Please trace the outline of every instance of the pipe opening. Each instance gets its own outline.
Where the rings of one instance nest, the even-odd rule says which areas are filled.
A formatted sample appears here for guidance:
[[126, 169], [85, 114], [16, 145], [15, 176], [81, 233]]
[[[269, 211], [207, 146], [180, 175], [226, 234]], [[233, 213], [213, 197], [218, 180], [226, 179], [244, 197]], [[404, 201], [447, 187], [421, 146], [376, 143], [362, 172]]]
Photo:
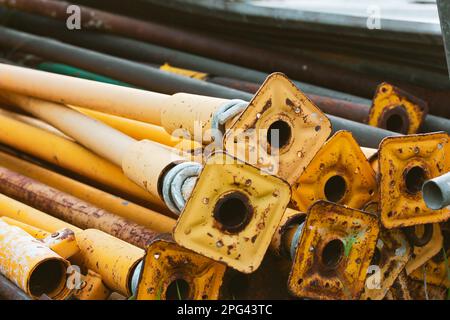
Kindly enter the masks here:
[[240, 192], [232, 192], [220, 198], [215, 207], [213, 213], [215, 219], [221, 226], [224, 230], [231, 233], [235, 233], [240, 231], [244, 229], [249, 222], [253, 212], [253, 208], [251, 207], [250, 202], [247, 196]]
[[189, 297], [190, 291], [190, 287], [188, 283], [188, 282], [183, 279], [178, 278], [171, 282], [168, 286], [166, 290], [166, 300], [187, 300]]
[[428, 181], [423, 184], [423, 190], [422, 188], [423, 196], [423, 197], [427, 206], [431, 209], [436, 210], [440, 209], [444, 207], [444, 196], [442, 191], [437, 184], [433, 181]]
[[66, 272], [64, 264], [60, 261], [55, 259], [51, 259], [45, 261], [36, 267], [32, 273], [29, 282], [29, 286], [30, 294], [35, 297], [39, 297], [45, 294], [51, 298], [55, 295], [55, 291], [60, 288], [64, 281]]
[[328, 201], [337, 203], [338, 202], [343, 198], [345, 194], [347, 189], [346, 182], [344, 178], [338, 175], [335, 175], [328, 179], [328, 180], [325, 185], [324, 190], [325, 197]]
[[271, 124], [268, 130], [267, 135], [267, 141], [271, 147], [282, 149], [282, 148], [289, 144], [291, 137], [292, 133], [290, 125], [286, 122], [282, 120], [278, 120]]
[[325, 267], [333, 269], [337, 267], [337, 266], [341, 261], [343, 257], [344, 253], [344, 246], [343, 242], [339, 239], [334, 239], [327, 243], [324, 247], [322, 251], [322, 257], [321, 255], [322, 262]]
[[404, 121], [402, 117], [398, 114], [393, 114], [389, 116], [386, 121], [386, 129], [390, 131], [401, 133], [405, 132], [404, 131]]
[[418, 166], [415, 166], [408, 170], [404, 176], [404, 180], [407, 192], [411, 194], [416, 194], [422, 190], [422, 187], [424, 183], [427, 179], [427, 177], [426, 173], [424, 169]]

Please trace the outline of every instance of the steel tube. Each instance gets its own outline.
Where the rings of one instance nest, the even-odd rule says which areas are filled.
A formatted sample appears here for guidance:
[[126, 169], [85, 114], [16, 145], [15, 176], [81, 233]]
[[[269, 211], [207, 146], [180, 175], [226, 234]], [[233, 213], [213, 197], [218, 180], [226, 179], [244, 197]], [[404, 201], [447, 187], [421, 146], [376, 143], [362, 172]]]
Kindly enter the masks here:
[[430, 209], [436, 210], [444, 208], [450, 205], [450, 171], [448, 173], [425, 182], [422, 187], [423, 198], [425, 202]]
[[[3, 14], [14, 18], [8, 20], [8, 26], [18, 28], [23, 31], [44, 36], [49, 36], [71, 44], [132, 60], [140, 62], [149, 62], [162, 65], [168, 63], [174, 66], [208, 73], [215, 76], [222, 76], [262, 84], [269, 74], [243, 67], [164, 47], [123, 37], [85, 31], [73, 33], [65, 27], [64, 23], [43, 17], [20, 12], [0, 10], [0, 18]], [[70, 75], [93, 80], [117, 84], [122, 84], [118, 81], [68, 66], [44, 62], [36, 66], [41, 70]], [[304, 82], [293, 81], [295, 85], [305, 92], [360, 103], [367, 102], [365, 99], [329, 89], [315, 86]], [[211, 82], [221, 84], [215, 81]]]
[[[53, 124], [57, 123], [56, 127], [63, 127], [64, 131], [67, 135], [76, 139], [98, 154], [121, 167], [122, 154], [132, 145], [135, 140], [124, 134], [107, 126], [102, 123], [73, 110], [69, 108], [62, 108], [58, 105], [54, 103], [43, 101], [45, 100], [36, 101], [36, 99], [7, 92], [0, 92], [0, 97], [28, 112], [39, 118], [43, 119], [47, 122]], [[95, 139], [92, 138], [92, 132], [95, 132]]]
[[164, 233], [173, 231], [175, 220], [156, 212], [100, 190], [52, 171], [43, 168], [32, 163], [7, 154], [0, 151], [0, 166], [16, 172], [47, 185], [63, 192], [71, 194], [75, 197], [129, 220], [155, 231]]
[[0, 267], [1, 273], [18, 286], [27, 294], [36, 299], [45, 294], [53, 299], [64, 299], [70, 292], [66, 286], [66, 270], [69, 265], [69, 263], [43, 244], [21, 229], [10, 225], [0, 220]]
[[154, 238], [156, 233], [151, 230], [85, 202], [70, 195], [62, 192], [29, 178], [4, 168], [0, 167], [0, 192], [34, 207], [60, 219], [75, 225], [82, 229], [94, 228], [101, 230], [118, 238], [142, 248], [145, 248], [146, 244]]
[[[293, 77], [306, 82], [336, 89], [340, 91], [355, 92], [355, 87], [371, 93], [381, 80], [340, 68], [320, 64], [308, 59], [295, 57], [279, 52], [270, 51], [222, 39], [217, 39], [210, 36], [202, 35], [152, 22], [146, 22], [86, 7], [80, 5], [81, 13], [82, 29], [96, 29], [133, 38], [195, 53], [205, 56], [211, 56], [217, 59], [243, 65], [262, 70], [277, 70], [289, 73]], [[0, 3], [22, 10], [40, 14], [63, 20], [67, 19], [66, 9], [71, 4], [63, 1], [36, 0], [30, 1], [23, 0], [16, 1], [2, 0]]]
[[233, 99], [234, 98], [242, 98], [245, 96], [242, 92], [210, 83], [206, 83], [202, 81], [163, 71], [149, 66], [89, 50], [80, 48], [51, 39], [37, 36], [17, 31], [0, 26], [0, 45], [8, 47], [12, 47], [50, 59], [55, 61], [64, 63], [132, 84], [145, 89], [154, 90], [162, 93], [187, 92]]
[[[74, 142], [26, 124], [22, 122], [6, 116], [0, 113], [0, 141], [5, 144], [66, 169], [81, 175], [119, 192], [125, 195], [129, 195], [135, 199], [139, 199], [148, 203], [153, 203], [152, 207], [164, 208], [162, 201], [158, 198], [154, 198], [131, 181], [121, 172], [121, 169], [104, 159], [91, 152]], [[39, 145], [34, 142], [39, 140]]]
[[[192, 103], [198, 107], [201, 102], [202, 106], [199, 114], [190, 112], [191, 117], [195, 115], [197, 120], [209, 122], [210, 113], [220, 107], [227, 100], [186, 94], [176, 94], [171, 96], [156, 94], [156, 101], [151, 99], [152, 92], [117, 86], [85, 80], [18, 67], [0, 64], [0, 75], [9, 81], [0, 81], [0, 88], [10, 91], [51, 101], [68, 103], [78, 106], [129, 117], [136, 120], [147, 121], [154, 124], [162, 124], [161, 111], [166, 110], [165, 116], [169, 118], [169, 113], [176, 115], [183, 120], [187, 128], [193, 127], [193, 122], [188, 119], [180, 116], [177, 108], [186, 103], [185, 99], [192, 99]], [[383, 138], [392, 135], [396, 135], [395, 133], [341, 118], [330, 116], [334, 131], [345, 129], [352, 131], [355, 137], [362, 146], [376, 148]], [[103, 94], [113, 93], [119, 87], [114, 109], [107, 103], [111, 100], [104, 98]], [[139, 106], [131, 105], [127, 102], [129, 95], [137, 93]], [[169, 127], [164, 125], [165, 129], [170, 132], [175, 128], [179, 128], [179, 124], [166, 120], [165, 124], [173, 124]], [[148, 100], [141, 100], [148, 92], [150, 95]], [[251, 99], [252, 95], [245, 92], [247, 100]], [[116, 101], [124, 101], [124, 105], [120, 107]], [[83, 96], [77, 93], [83, 91]]]

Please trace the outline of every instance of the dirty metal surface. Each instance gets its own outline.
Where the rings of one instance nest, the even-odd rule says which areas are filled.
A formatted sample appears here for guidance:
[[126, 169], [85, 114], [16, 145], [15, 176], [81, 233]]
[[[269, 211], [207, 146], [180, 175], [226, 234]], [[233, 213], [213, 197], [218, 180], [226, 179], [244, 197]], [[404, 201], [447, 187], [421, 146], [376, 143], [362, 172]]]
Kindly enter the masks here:
[[[410, 260], [405, 267], [405, 270], [408, 275], [410, 274], [415, 270], [419, 268], [441, 251], [443, 243], [443, 238], [441, 230], [439, 224], [432, 224], [432, 234], [430, 240], [425, 244], [417, 245], [411, 244], [413, 252]], [[425, 226], [419, 225], [414, 227], [413, 231], [419, 235], [423, 236], [425, 232]]]
[[317, 299], [359, 299], [364, 287], [367, 272], [375, 250], [379, 229], [377, 216], [368, 213], [323, 201], [319, 201], [310, 208], [297, 250], [292, 270], [289, 279], [288, 285], [291, 293], [299, 297]]
[[270, 247], [272, 252], [276, 255], [280, 257], [288, 257], [290, 261], [290, 243], [287, 243], [286, 234], [290, 229], [301, 224], [306, 218], [306, 213], [287, 208], [282, 218], [272, 239]]
[[[291, 184], [296, 181], [331, 133], [331, 123], [321, 110], [282, 73], [273, 73], [267, 79], [252, 99], [247, 108], [231, 126], [224, 138], [224, 147], [226, 151], [240, 159], [249, 159], [248, 153], [253, 154], [256, 146], [267, 146], [267, 150], [257, 151], [258, 162], [255, 166], [284, 179]], [[258, 144], [249, 143], [244, 149], [238, 145], [246, 140], [244, 136], [249, 130], [258, 134]], [[279, 146], [270, 145], [270, 141], [264, 141], [272, 128], [279, 129]], [[266, 133], [261, 136], [261, 132]]]
[[177, 281], [183, 281], [187, 286], [183, 289], [177, 288], [185, 292], [177, 292], [182, 296], [177, 298], [192, 300], [213, 300], [218, 298], [223, 278], [226, 268], [224, 264], [216, 262], [179, 246], [169, 236], [165, 236], [152, 242], [147, 248], [143, 266], [138, 286], [136, 300], [167, 300], [174, 299], [170, 291], [174, 285], [178, 286]]
[[209, 158], [200, 175], [192, 193], [178, 221], [174, 231], [174, 239], [180, 245], [212, 259], [223, 262], [229, 266], [245, 273], [250, 273], [256, 270], [259, 266], [290, 200], [290, 187], [286, 182], [275, 176], [261, 174], [260, 170], [226, 154], [220, 152], [214, 154]]
[[305, 211], [315, 202], [319, 200], [326, 200], [349, 206], [350, 208], [360, 209], [366, 204], [377, 197], [377, 183], [375, 178], [375, 174], [364, 154], [350, 132], [346, 131], [339, 131], [334, 135], [325, 143], [299, 178], [292, 187], [292, 202], [295, 207], [301, 211]]
[[74, 290], [73, 295], [75, 299], [82, 300], [106, 300], [110, 296], [111, 292], [105, 285], [102, 280], [101, 276], [91, 270], [88, 270], [87, 274], [82, 276], [82, 281], [80, 286], [78, 289]]
[[135, 269], [144, 256], [144, 251], [126, 242], [105, 233], [99, 230], [93, 229], [89, 229], [76, 233], [76, 239], [81, 252], [76, 258], [77, 264], [91, 270], [100, 275], [106, 285], [110, 289], [128, 297], [131, 296], [131, 280]]
[[421, 188], [424, 181], [441, 175], [450, 170], [449, 156], [449, 136], [444, 133], [434, 133], [394, 137], [388, 137], [380, 144], [379, 159], [380, 191], [381, 221], [386, 228], [394, 228], [411, 226], [419, 224], [435, 223], [446, 221], [450, 216], [450, 209], [432, 210], [427, 207], [422, 197]]
[[401, 89], [394, 86], [388, 83], [382, 83], [377, 87], [367, 122], [370, 125], [396, 132], [404, 134], [414, 134], [418, 132], [428, 112], [428, 106], [426, 102]]
[[[368, 268], [375, 272], [367, 277], [365, 289], [360, 299], [367, 300], [382, 300], [385, 296], [397, 278], [404, 268], [410, 257], [411, 253], [411, 248], [402, 232], [399, 230], [395, 230], [381, 229], [374, 255], [371, 262], [371, 267]], [[373, 281], [373, 285], [367, 285], [372, 281]]]

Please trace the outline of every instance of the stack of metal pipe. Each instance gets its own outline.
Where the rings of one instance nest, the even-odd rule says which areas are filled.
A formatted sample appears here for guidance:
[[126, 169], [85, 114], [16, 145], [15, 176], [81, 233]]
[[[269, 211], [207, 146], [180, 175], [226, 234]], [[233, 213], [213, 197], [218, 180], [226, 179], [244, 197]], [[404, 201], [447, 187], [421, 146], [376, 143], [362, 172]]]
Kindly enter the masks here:
[[[372, 74], [322, 61], [324, 55], [311, 56], [286, 49], [291, 29], [269, 17], [276, 12], [246, 3], [223, 7], [188, 1], [174, 1], [186, 5], [173, 14], [190, 11], [176, 26], [169, 15], [154, 15], [173, 7], [159, 1], [133, 1], [137, 6], [154, 7], [152, 20], [142, 20], [137, 11], [120, 13], [113, 2], [36, 0], [0, 0], [0, 299], [108, 300], [112, 299], [165, 300], [266, 299], [383, 300], [446, 299], [450, 284], [448, 259], [450, 232], [450, 120], [439, 99], [448, 95], [446, 81], [429, 84], [420, 67], [397, 58], [394, 69]], [[349, 46], [349, 53], [339, 52], [342, 61], [360, 51], [370, 36], [351, 42], [352, 33], [342, 26], [342, 45]], [[315, 42], [328, 49], [336, 31], [314, 25]], [[218, 34], [197, 29], [227, 20], [234, 21]], [[383, 48], [375, 44], [377, 61], [395, 45]], [[262, 25], [240, 18], [250, 15], [271, 23]], [[262, 45], [255, 45], [263, 31], [273, 35]], [[440, 55], [431, 49], [417, 52], [417, 57]], [[275, 34], [279, 36], [280, 51], [273, 50]], [[415, 74], [399, 78], [400, 67]], [[296, 17], [299, 29], [307, 16]], [[378, 36], [388, 43], [386, 31]]]

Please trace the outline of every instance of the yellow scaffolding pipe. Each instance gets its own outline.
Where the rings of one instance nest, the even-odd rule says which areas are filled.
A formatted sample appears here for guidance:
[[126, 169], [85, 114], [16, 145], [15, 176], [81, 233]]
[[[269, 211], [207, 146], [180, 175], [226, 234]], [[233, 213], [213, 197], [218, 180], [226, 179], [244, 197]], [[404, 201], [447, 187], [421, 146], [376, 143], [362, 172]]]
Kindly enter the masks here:
[[17, 120], [0, 113], [0, 142], [19, 150], [64, 168], [112, 188], [123, 193], [153, 204], [160, 208], [165, 208], [163, 203], [159, 197], [153, 196], [127, 178], [119, 167], [106, 160], [74, 142], [48, 132]]
[[0, 216], [7, 217], [45, 231], [51, 233], [53, 233], [67, 228], [75, 232], [82, 231], [75, 226], [53, 217], [43, 212], [33, 208], [20, 202], [1, 194], [0, 195]]
[[37, 180], [60, 191], [68, 193], [78, 198], [117, 215], [135, 222], [157, 232], [166, 233], [172, 232], [175, 225], [175, 220], [159, 213], [128, 201], [95, 188], [41, 167], [2, 152], [0, 152], [0, 166], [19, 173], [30, 178]]
[[137, 140], [145, 140], [145, 139], [153, 141], [175, 148], [185, 151], [196, 150], [201, 150], [202, 146], [201, 144], [195, 141], [188, 140], [173, 136], [166, 131], [163, 127], [135, 120], [125, 118], [79, 107], [72, 107], [74, 109], [100, 121], [108, 125]]

